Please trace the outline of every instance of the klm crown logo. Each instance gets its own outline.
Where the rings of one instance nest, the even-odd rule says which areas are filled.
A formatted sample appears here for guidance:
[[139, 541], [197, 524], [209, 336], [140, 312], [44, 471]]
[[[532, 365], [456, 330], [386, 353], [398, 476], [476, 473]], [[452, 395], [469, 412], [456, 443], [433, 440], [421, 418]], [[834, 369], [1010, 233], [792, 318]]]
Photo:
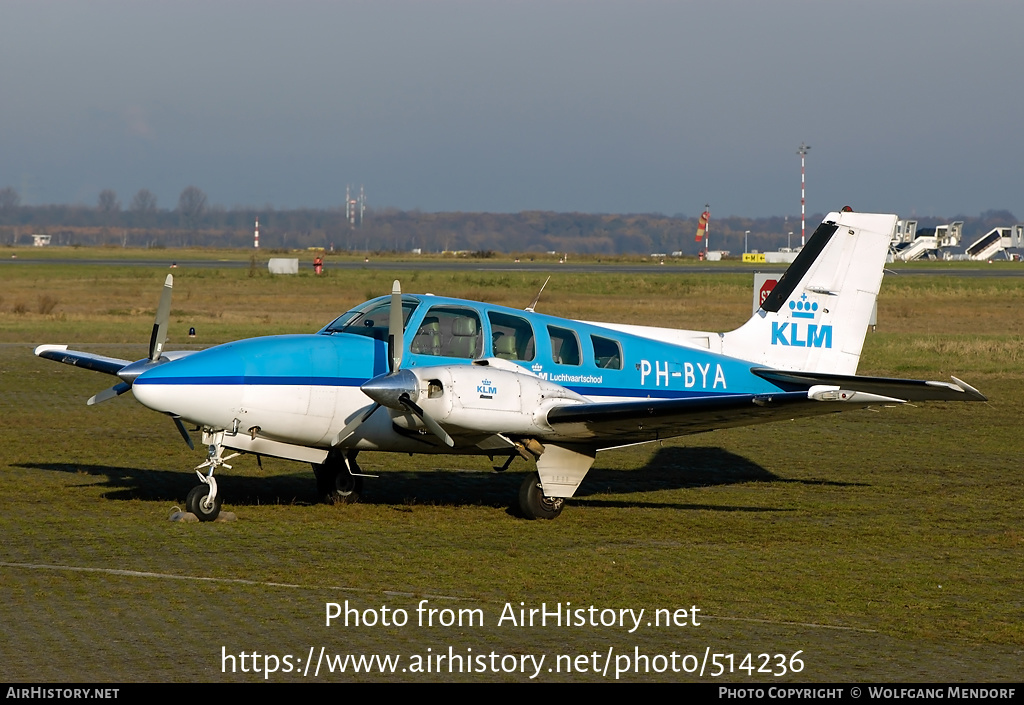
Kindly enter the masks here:
[[801, 296], [801, 301], [789, 301], [789, 307], [793, 318], [804, 319], [814, 319], [819, 305], [815, 302], [808, 302], [806, 293]]
[[[796, 347], [832, 348], [832, 325], [802, 324], [797, 320], [783, 322], [773, 321], [771, 344]], [[817, 302], [808, 301], [807, 293], [803, 293], [798, 301], [789, 301], [790, 316], [794, 319], [814, 320], [820, 308]]]

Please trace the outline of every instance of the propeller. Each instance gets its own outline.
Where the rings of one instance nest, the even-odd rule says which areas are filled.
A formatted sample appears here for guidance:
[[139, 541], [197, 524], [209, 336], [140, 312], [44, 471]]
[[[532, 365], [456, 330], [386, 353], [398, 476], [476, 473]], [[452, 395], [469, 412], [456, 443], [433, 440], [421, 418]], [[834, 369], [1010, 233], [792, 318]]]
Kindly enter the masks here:
[[426, 426], [428, 430], [450, 447], [454, 447], [454, 441], [448, 433], [414, 401], [413, 397], [418, 395], [418, 379], [413, 372], [401, 368], [404, 345], [403, 318], [400, 281], [395, 280], [392, 287], [389, 319], [388, 344], [388, 372], [368, 380], [360, 388], [374, 403], [356, 413], [355, 417], [332, 439], [332, 446], [337, 446], [348, 438], [382, 406], [415, 416]]
[[146, 370], [162, 362], [161, 357], [167, 336], [173, 284], [173, 276], [169, 273], [165, 279], [151, 335], [148, 357], [125, 366], [118, 371], [117, 376], [123, 381], [93, 396], [87, 401], [87, 405], [94, 405], [121, 395], [130, 389], [135, 379]]
[[165, 279], [152, 331], [149, 350], [149, 361], [155, 363], [160, 359], [167, 336], [173, 285], [173, 276], [169, 273]]
[[[157, 309], [149, 345], [148, 357], [129, 364], [118, 370], [116, 374], [122, 381], [109, 388], [104, 390], [89, 398], [87, 405], [94, 405], [116, 397], [130, 390], [135, 379], [148, 369], [168, 361], [162, 355], [168, 331], [173, 285], [173, 275], [168, 274], [165, 279]], [[174, 421], [178, 430], [190, 448], [194, 449], [194, 444], [180, 419], [175, 416]]]

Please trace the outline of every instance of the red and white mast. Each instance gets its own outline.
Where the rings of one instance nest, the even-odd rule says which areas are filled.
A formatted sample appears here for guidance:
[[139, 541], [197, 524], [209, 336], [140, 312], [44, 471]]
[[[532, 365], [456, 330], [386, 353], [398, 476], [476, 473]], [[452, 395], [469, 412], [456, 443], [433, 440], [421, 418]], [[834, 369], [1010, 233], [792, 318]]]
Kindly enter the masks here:
[[805, 157], [811, 146], [801, 143], [797, 153], [801, 158], [801, 247], [805, 246]]

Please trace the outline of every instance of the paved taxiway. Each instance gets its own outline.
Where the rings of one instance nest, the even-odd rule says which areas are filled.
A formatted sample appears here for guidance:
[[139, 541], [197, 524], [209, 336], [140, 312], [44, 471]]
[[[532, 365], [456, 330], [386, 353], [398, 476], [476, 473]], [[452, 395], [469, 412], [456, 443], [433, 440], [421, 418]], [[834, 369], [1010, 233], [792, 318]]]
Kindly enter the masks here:
[[[386, 260], [371, 262], [347, 261], [326, 261], [325, 270], [371, 269], [392, 271], [397, 270], [409, 271], [426, 270], [440, 271], [547, 272], [638, 274], [688, 274], [719, 273], [740, 274], [758, 272], [783, 272], [788, 265], [711, 264], [655, 264], [583, 263], [525, 262], [456, 260], [444, 261]], [[936, 263], [935, 267], [887, 267], [887, 271], [900, 275], [946, 275], [962, 277], [1024, 277], [1024, 266], [997, 266], [990, 268], [963, 267], [955, 263]], [[174, 258], [160, 259], [94, 259], [56, 258], [36, 259], [24, 257], [16, 259], [0, 259], [0, 266], [33, 265], [81, 265], [170, 268]], [[247, 268], [251, 266], [247, 260], [183, 260], [177, 263], [177, 268]], [[312, 258], [300, 257], [300, 268], [312, 270]]]

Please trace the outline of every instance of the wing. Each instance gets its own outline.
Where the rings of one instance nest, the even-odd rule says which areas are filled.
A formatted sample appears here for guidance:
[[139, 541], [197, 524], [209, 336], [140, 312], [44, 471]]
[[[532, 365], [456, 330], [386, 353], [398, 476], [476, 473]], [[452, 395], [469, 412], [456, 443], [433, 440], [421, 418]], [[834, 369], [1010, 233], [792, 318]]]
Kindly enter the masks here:
[[[81, 368], [116, 376], [129, 365], [137, 365], [132, 361], [109, 357], [83, 351], [69, 350], [67, 345], [59, 345], [48, 344], [36, 346], [34, 354], [42, 358], [63, 363]], [[198, 352], [193, 350], [164, 351], [160, 357], [166, 361], [179, 359]], [[138, 374], [132, 374], [129, 378], [133, 379]]]
[[872, 401], [851, 407], [849, 402], [829, 402], [810, 399], [806, 392], [781, 392], [777, 394], [757, 395], [745, 394], [692, 397], [680, 399], [652, 399], [623, 402], [574, 404], [555, 408], [547, 414], [547, 421], [558, 434], [581, 438], [610, 441], [615, 445], [657, 440], [725, 428], [757, 424], [868, 406]]
[[755, 368], [752, 372], [783, 387], [778, 393], [714, 395], [672, 399], [648, 399], [622, 402], [570, 404], [554, 408], [546, 414], [548, 422], [558, 435], [598, 441], [602, 445], [615, 445], [652, 441], [713, 430], [832, 413], [876, 405], [928, 400], [985, 401], [985, 397], [972, 387], [954, 378], [952, 383], [792, 372]]
[[831, 374], [825, 373], [785, 371], [766, 368], [752, 368], [751, 372], [786, 389], [793, 388], [807, 388], [814, 385], [829, 385], [897, 398], [903, 401], [987, 401], [987, 397], [971, 386], [955, 377], [952, 383], [945, 382]]
[[71, 350], [65, 345], [39, 345], [34, 352], [38, 357], [116, 376], [118, 372], [131, 363], [131, 361], [108, 357], [92, 353]]

